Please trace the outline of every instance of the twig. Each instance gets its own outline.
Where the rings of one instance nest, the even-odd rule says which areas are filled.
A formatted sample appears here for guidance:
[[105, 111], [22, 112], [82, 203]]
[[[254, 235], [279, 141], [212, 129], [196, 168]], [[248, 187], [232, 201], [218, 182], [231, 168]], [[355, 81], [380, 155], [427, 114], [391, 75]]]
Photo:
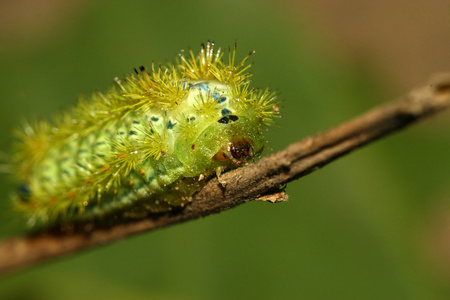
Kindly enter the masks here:
[[450, 106], [450, 72], [434, 77], [428, 84], [413, 91], [399, 101], [372, 110], [331, 130], [309, 137], [255, 163], [226, 173], [221, 176], [221, 183], [216, 179], [210, 180], [206, 185], [183, 210], [149, 217], [141, 220], [115, 225], [109, 228], [95, 228], [89, 231], [80, 230], [70, 233], [49, 232], [10, 239], [0, 243], [0, 274], [53, 258], [117, 240], [139, 233], [202, 217], [230, 209], [246, 202], [256, 200], [279, 202], [287, 199], [282, 187], [287, 183], [310, 173], [333, 161], [337, 158], [363, 145], [442, 110]]

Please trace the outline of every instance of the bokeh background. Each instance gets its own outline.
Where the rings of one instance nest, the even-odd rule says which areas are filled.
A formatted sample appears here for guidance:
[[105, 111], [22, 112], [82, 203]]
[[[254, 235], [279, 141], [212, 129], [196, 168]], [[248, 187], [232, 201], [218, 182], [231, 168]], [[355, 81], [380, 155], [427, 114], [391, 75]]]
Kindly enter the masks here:
[[[445, 113], [354, 152], [319, 171], [288, 185], [289, 202], [280, 204], [250, 203], [218, 215], [134, 237], [15, 273], [0, 279], [0, 299], [384, 299], [450, 299], [450, 113]], [[237, 40], [240, 59], [254, 49], [253, 85], [278, 89], [283, 100], [282, 118], [267, 134], [269, 152], [280, 150], [291, 143], [336, 125], [384, 102], [394, 99], [427, 80], [432, 72], [450, 70], [449, 4], [446, 0], [318, 1], [270, 0], [222, 1], [106, 1], [2, 0], [0, 6], [0, 150], [5, 153], [11, 140], [11, 131], [24, 118], [45, 118], [73, 104], [79, 96], [109, 88], [115, 76], [132, 73], [132, 67], [173, 60], [179, 51], [191, 47], [197, 51], [201, 42], [212, 40], [227, 49]], [[0, 174], [0, 237], [5, 238], [24, 231], [23, 221], [11, 211], [8, 196], [12, 189], [8, 175]]]

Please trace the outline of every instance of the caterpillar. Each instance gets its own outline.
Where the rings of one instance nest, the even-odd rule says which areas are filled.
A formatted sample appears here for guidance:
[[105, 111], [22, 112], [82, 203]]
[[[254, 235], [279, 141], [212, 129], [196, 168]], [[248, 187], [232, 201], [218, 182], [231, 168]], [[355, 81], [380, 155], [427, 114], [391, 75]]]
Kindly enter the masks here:
[[184, 206], [190, 202], [193, 194], [201, 188], [205, 178], [242, 165], [260, 155], [266, 143], [261, 128], [271, 125], [279, 114], [277, 95], [268, 89], [257, 89], [250, 87], [250, 79], [253, 74], [248, 71], [252, 64], [247, 63], [253, 51], [240, 62], [236, 62], [236, 46], [228, 51], [228, 62], [224, 60], [221, 48], [215, 50], [213, 42], [202, 44], [199, 54], [181, 52], [173, 64], [152, 64], [151, 71], [142, 66], [122, 80], [115, 78], [115, 85], [107, 92], [95, 92], [90, 99], [80, 99], [77, 105], [47, 121], [42, 120], [24, 124], [17, 132], [12, 160], [18, 184], [13, 203], [16, 209], [26, 217], [31, 226], [58, 224], [115, 218], [136, 218], [167, 211]]

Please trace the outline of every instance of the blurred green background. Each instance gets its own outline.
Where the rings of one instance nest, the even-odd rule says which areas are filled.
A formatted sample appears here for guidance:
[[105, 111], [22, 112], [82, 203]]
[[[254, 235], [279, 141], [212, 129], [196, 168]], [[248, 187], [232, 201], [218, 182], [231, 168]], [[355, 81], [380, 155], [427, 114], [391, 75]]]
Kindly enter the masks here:
[[[250, 203], [218, 215], [145, 234], [38, 266], [0, 278], [0, 299], [369, 299], [450, 299], [450, 265], [450, 120], [448, 112], [356, 151], [321, 170], [288, 185], [289, 202], [280, 204]], [[402, 1], [393, 1], [390, 5], [370, 7], [347, 0], [343, 4], [306, 1], [153, 1], [21, 1], [0, 2], [0, 150], [5, 153], [11, 140], [11, 131], [24, 118], [47, 117], [73, 104], [79, 96], [91, 94], [95, 89], [104, 90], [111, 85], [115, 76], [131, 73], [134, 67], [173, 60], [181, 49], [192, 47], [196, 53], [201, 42], [212, 40], [227, 49], [237, 40], [240, 59], [254, 49], [253, 86], [276, 88], [281, 92], [283, 117], [267, 134], [269, 153], [280, 150], [291, 143], [334, 126], [375, 106], [401, 95], [427, 79], [432, 70], [441, 71], [448, 69], [448, 43], [434, 44], [439, 34], [440, 18], [429, 14], [429, 6], [441, 11], [436, 4], [401, 6]], [[0, 174], [0, 236], [4, 238], [21, 232], [24, 228], [20, 217], [11, 212], [8, 196], [12, 188], [7, 175]], [[408, 19], [417, 21], [422, 31], [415, 31]]]

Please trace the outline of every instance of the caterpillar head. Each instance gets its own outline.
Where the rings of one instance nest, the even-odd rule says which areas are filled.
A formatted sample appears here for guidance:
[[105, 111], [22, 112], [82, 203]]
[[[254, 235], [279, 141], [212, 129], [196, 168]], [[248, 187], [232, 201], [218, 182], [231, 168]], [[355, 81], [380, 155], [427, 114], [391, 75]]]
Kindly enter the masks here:
[[226, 169], [235, 168], [257, 157], [263, 151], [265, 139], [261, 131], [261, 127], [258, 121], [245, 116], [233, 115], [228, 115], [228, 120], [223, 117], [212, 123], [202, 130], [195, 139], [188, 141], [180, 139], [176, 143], [177, 152], [178, 158], [189, 172], [194, 176], [204, 173], [209, 174]]

